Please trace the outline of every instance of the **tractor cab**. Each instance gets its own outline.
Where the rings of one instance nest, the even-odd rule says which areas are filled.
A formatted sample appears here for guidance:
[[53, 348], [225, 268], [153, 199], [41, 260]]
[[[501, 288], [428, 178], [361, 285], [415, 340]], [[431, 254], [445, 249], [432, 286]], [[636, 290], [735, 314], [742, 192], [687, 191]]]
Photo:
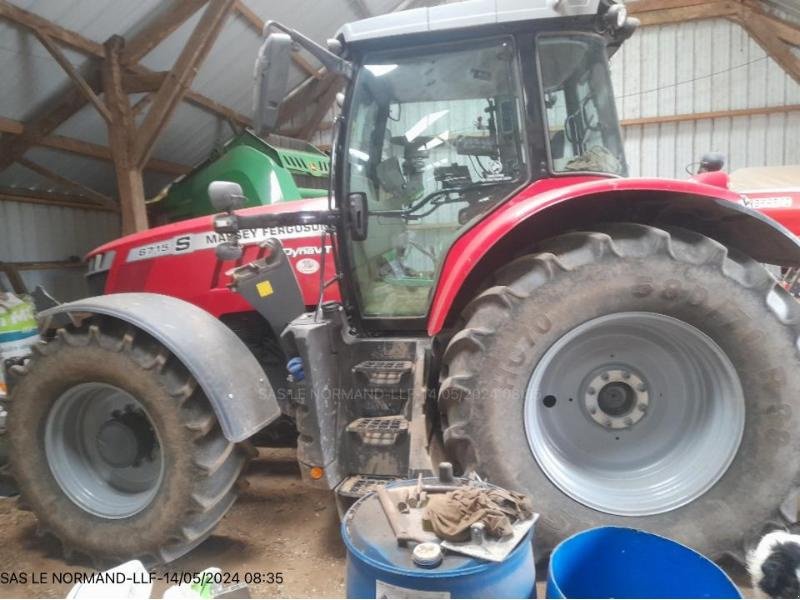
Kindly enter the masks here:
[[334, 195], [340, 213], [338, 258], [349, 315], [361, 329], [423, 331], [443, 261], [455, 240], [493, 209], [536, 180], [564, 175], [619, 177], [627, 173], [607, 59], [634, 30], [639, 22], [627, 17], [624, 6], [611, 0], [586, 0], [579, 2], [501, 0], [497, 2], [472, 1], [387, 14], [345, 25], [326, 51], [295, 31], [272, 22], [257, 65], [256, 120], [267, 129], [277, 116], [276, 107], [282, 97], [289, 46], [297, 42], [349, 81], [335, 147]]
[[[347, 235], [341, 251], [344, 267], [351, 276], [353, 299], [364, 322], [380, 319], [420, 319], [426, 315], [441, 263], [455, 239], [500, 203], [537, 178], [579, 173], [616, 177], [627, 173], [606, 56], [617, 32], [587, 5], [590, 17], [552, 18], [532, 21], [524, 18], [537, 9], [522, 10], [520, 20], [460, 30], [370, 39], [367, 34], [375, 29], [385, 36], [387, 27], [358, 22], [343, 29], [342, 36], [353, 59], [359, 67], [349, 89], [338, 154], [337, 198], [360, 198], [369, 216], [367, 235]], [[392, 15], [375, 19], [393, 21]]]

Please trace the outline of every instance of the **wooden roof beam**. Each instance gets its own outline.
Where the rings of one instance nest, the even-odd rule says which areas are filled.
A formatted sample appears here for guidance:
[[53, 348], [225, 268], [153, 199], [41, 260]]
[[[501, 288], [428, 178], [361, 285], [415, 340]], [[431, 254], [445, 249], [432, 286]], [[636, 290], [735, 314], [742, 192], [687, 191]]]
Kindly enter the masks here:
[[800, 104], [787, 105], [716, 111], [655, 116], [620, 120], [620, 126], [627, 127], [700, 121], [727, 118], [728, 119], [762, 115], [783, 114], [793, 112], [800, 112]]
[[[39, 144], [44, 138], [48, 136], [59, 126], [79, 111], [86, 103], [86, 99], [82, 92], [75, 88], [71, 88], [61, 97], [56, 105], [47, 108], [41, 112], [39, 116], [24, 125], [24, 131], [5, 145], [5, 149], [0, 152], [0, 172], [15, 162], [31, 147]], [[98, 74], [94, 73], [89, 83], [95, 91], [99, 90]]]
[[800, 25], [784, 20], [763, 10], [762, 4], [755, 0], [744, 0], [745, 7], [758, 15], [772, 27], [775, 35], [786, 43], [800, 47]]
[[[84, 54], [102, 59], [105, 57], [103, 45], [87, 38], [78, 33], [59, 26], [35, 14], [17, 7], [4, 0], [0, 0], [0, 17], [24, 27], [32, 31], [43, 31], [52, 39]], [[247, 116], [240, 113], [195, 91], [190, 89], [185, 94], [186, 101], [202, 109], [243, 126], [249, 126], [252, 122]], [[161, 75], [152, 71], [141, 65], [127, 64], [126, 69], [135, 74], [144, 77], [160, 77]], [[146, 47], [149, 43], [137, 42], [139, 35], [147, 38], [147, 29], [140, 34], [132, 38], [131, 43], [135, 43], [142, 48]], [[171, 19], [169, 27], [175, 29], [181, 24]], [[99, 91], [99, 82], [97, 86], [90, 83], [95, 93]], [[6, 167], [2, 163], [2, 156], [0, 153], [0, 170]], [[184, 12], [185, 18], [192, 16]], [[178, 0], [179, 4], [187, 0]], [[95, 78], [99, 81], [99, 73]], [[200, 0], [188, 0], [194, 2]], [[38, 120], [34, 119], [31, 124]]]
[[235, 122], [239, 125], [249, 127], [252, 123], [250, 118], [243, 114], [231, 108], [209, 98], [192, 90], [187, 90], [185, 94], [185, 101], [229, 121]]
[[108, 128], [109, 144], [114, 165], [121, 216], [121, 227], [123, 235], [147, 229], [148, 221], [146, 209], [142, 169], [137, 160], [135, 152], [136, 136], [136, 127], [131, 108], [130, 99], [123, 89], [121, 60], [124, 50], [124, 39], [119, 36], [113, 36], [103, 45], [107, 56], [103, 63], [103, 80], [105, 95], [112, 118]]
[[[108, 147], [78, 139], [55, 135], [50, 135], [37, 142], [36, 146], [48, 148], [105, 161], [112, 161], [110, 150]], [[144, 167], [149, 170], [177, 176], [190, 172], [191, 167], [173, 162], [156, 159], [151, 159]], [[21, 135], [25, 129], [25, 124], [14, 120], [0, 117], [0, 133], [9, 133], [15, 135]]]
[[643, 25], [657, 25], [686, 22], [692, 20], [725, 17], [737, 22], [765, 51], [774, 60], [796, 81], [800, 84], [800, 59], [791, 48], [800, 45], [800, 26], [780, 19], [764, 11], [760, 3], [753, 0], [743, 0], [735, 2], [731, 0], [720, 1], [694, 0], [637, 0], [626, 5], [630, 13], [637, 16]]
[[67, 74], [76, 86], [93, 105], [106, 122], [110, 122], [111, 116], [107, 108], [103, 102], [84, 78], [56, 45], [47, 33], [39, 29], [35, 29], [34, 34], [40, 42], [55, 60]]
[[121, 59], [124, 66], [135, 65], [145, 56], [178, 28], [208, 2], [208, 0], [178, 0], [172, 2], [167, 10], [159, 17], [131, 39], [126, 41], [124, 53]]
[[638, 18], [643, 26], [651, 26], [681, 23], [689, 21], [715, 18], [732, 17], [738, 15], [742, 5], [736, 0], [725, 0], [709, 2], [705, 0], [665, 0], [661, 2], [656, 2], [649, 0], [638, 0], [627, 5], [630, 13]]
[[760, 14], [744, 6], [738, 22], [775, 62], [779, 64], [796, 82], [800, 84], [800, 59], [792, 50], [791, 46], [776, 36], [772, 24]]
[[141, 71], [133, 72], [127, 71], [122, 74], [122, 85], [125, 92], [129, 94], [133, 93], [152, 92], [157, 91], [167, 77], [167, 71], [161, 71], [157, 72], [149, 71]]
[[299, 139], [309, 140], [317, 130], [326, 114], [327, 114], [341, 85], [341, 81], [339, 77], [335, 75], [331, 77], [327, 88], [322, 88], [320, 95], [317, 99], [317, 106], [310, 118], [301, 128], [298, 135]]
[[71, 208], [101, 211], [119, 212], [117, 206], [109, 207], [97, 204], [87, 201], [87, 198], [42, 190], [35, 190], [16, 188], [2, 187], [0, 190], [0, 201], [52, 205]]
[[91, 56], [103, 58], [103, 46], [75, 32], [66, 29], [53, 23], [42, 17], [11, 4], [5, 0], [0, 0], [0, 17], [8, 20], [31, 30], [43, 32], [51, 38], [62, 43], [70, 48]]
[[18, 161], [20, 165], [56, 183], [75, 190], [81, 195], [86, 197], [106, 207], [114, 207], [115, 203], [111, 198], [92, 189], [80, 183], [59, 174], [33, 161], [23, 158]]
[[[278, 121], [279, 125], [289, 120], [304, 108], [315, 101], [322, 101], [320, 97], [328, 88], [331, 77], [338, 78], [337, 74], [329, 74], [326, 69], [323, 67], [311, 73], [310, 77], [299, 84], [288, 94], [281, 106]], [[389, 12], [397, 12], [412, 9], [432, 4], [432, 0], [400, 0]], [[326, 100], [328, 104], [321, 116], [317, 116], [321, 108], [316, 111], [312, 118], [317, 120], [317, 124], [323, 118], [335, 97], [335, 92]], [[663, 0], [665, 2], [701, 2], [706, 0]], [[294, 131], [303, 132], [306, 124], [298, 128], [293, 128]], [[649, 3], [662, 0], [642, 0]], [[364, 10], [369, 11], [368, 7], [364, 4]]]
[[[157, 92], [168, 76], [168, 71], [153, 72], [138, 65], [123, 73], [123, 87], [127, 93], [150, 92]], [[249, 126], [251, 122], [250, 118], [222, 104], [190, 89], [185, 94], [185, 101], [227, 120], [242, 126]]]
[[286, 97], [280, 107], [279, 111], [278, 124], [282, 124], [290, 120], [305, 108], [315, 103], [320, 96], [328, 89], [333, 80], [337, 79], [339, 75], [329, 73], [324, 68], [319, 71], [320, 75], [320, 79], [313, 79], [309, 78], [302, 83]]
[[0, 133], [9, 133], [13, 135], [19, 135], [23, 133], [24, 129], [24, 124], [20, 122], [10, 119], [4, 117], [0, 117]]
[[210, 0], [204, 13], [178, 57], [172, 69], [154, 97], [150, 108], [136, 134], [136, 146], [133, 153], [133, 158], [138, 165], [143, 166], [149, 157], [158, 135], [166, 124], [177, 105], [186, 94], [200, 66], [216, 40], [235, 0]]
[[712, 0], [636, 0], [634, 1], [626, 2], [625, 5], [629, 14], [633, 15], [661, 10], [672, 9], [678, 9], [705, 4], [709, 4]]

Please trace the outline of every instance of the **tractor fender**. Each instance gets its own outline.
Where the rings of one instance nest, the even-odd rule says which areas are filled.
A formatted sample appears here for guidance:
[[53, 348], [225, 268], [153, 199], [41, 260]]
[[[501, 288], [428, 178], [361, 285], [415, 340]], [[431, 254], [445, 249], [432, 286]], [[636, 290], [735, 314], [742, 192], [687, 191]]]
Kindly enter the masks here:
[[532, 251], [538, 242], [576, 228], [591, 228], [592, 224], [600, 222], [627, 221], [657, 226], [678, 226], [703, 234], [760, 262], [785, 266], [800, 266], [800, 240], [781, 224], [746, 206], [741, 196], [727, 189], [694, 180], [627, 178], [612, 178], [592, 176], [574, 176], [539, 180], [518, 192], [513, 198], [497, 207], [473, 227], [462, 234], [450, 248], [441, 268], [438, 286], [430, 306], [427, 327], [429, 335], [436, 335], [473, 294], [483, 278], [523, 250]]
[[83, 299], [63, 304], [39, 313], [39, 319], [45, 329], [84, 318], [87, 313], [115, 317], [152, 336], [178, 358], [193, 376], [207, 396], [220, 423], [223, 435], [231, 442], [242, 442], [276, 419], [281, 413], [274, 392], [262, 368], [250, 351], [235, 333], [207, 312], [185, 301], [161, 294], [145, 293], [121, 293]]

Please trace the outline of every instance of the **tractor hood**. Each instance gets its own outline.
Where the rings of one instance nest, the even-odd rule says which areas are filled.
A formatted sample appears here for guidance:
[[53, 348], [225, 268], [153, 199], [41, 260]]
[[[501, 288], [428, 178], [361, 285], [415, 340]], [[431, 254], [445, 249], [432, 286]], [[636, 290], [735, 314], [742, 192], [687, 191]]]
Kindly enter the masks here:
[[[211, 247], [224, 240], [213, 231], [213, 216], [208, 215], [157, 227], [119, 238], [96, 248], [86, 255], [86, 260], [90, 264], [100, 256], [112, 251], [129, 261], [133, 261], [188, 252], [207, 247]], [[240, 210], [240, 214], [249, 215], [306, 211], [323, 211], [328, 209], [327, 197], [252, 207]], [[282, 237], [282, 234], [291, 234], [290, 228], [275, 228], [275, 231], [267, 230], [258, 232], [247, 230], [240, 232], [241, 244], [256, 243], [273, 236]], [[296, 227], [298, 233], [306, 235], [320, 226], [308, 225]]]
[[[241, 262], [220, 260], [216, 255], [215, 246], [230, 238], [214, 231], [212, 216], [208, 215], [166, 225], [123, 237], [96, 248], [87, 255], [87, 281], [91, 295], [131, 292], [147, 292], [171, 296], [188, 301], [215, 316], [254, 310], [244, 298], [229, 289], [231, 270]], [[320, 269], [335, 272], [330, 244], [323, 249], [320, 238], [324, 228], [320, 225], [297, 225], [262, 229], [243, 229], [238, 234], [244, 253], [242, 261], [256, 260], [262, 251], [258, 243], [272, 237], [279, 239], [294, 271], [306, 305], [315, 305], [319, 298]], [[326, 211], [328, 206], [327, 197], [246, 208], [236, 212], [245, 215], [302, 211]], [[338, 287], [334, 285], [325, 290], [325, 300], [339, 300]]]

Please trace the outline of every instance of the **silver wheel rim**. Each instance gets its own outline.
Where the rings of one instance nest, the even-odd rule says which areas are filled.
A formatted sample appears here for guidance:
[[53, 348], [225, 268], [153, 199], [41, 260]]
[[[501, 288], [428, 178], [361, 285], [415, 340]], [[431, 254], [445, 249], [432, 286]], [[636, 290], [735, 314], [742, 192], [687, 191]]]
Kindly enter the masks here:
[[573, 329], [549, 348], [531, 375], [524, 404], [524, 420], [529, 446], [540, 468], [559, 489], [583, 505], [606, 513], [624, 516], [642, 516], [664, 513], [690, 503], [710, 489], [726, 473], [741, 443], [745, 421], [745, 402], [738, 375], [728, 357], [714, 341], [698, 329], [682, 321], [657, 313], [623, 312], [596, 318]]
[[89, 513], [103, 518], [118, 519], [133, 516], [148, 506], [158, 491], [163, 475], [163, 460], [160, 441], [151, 419], [140, 402], [130, 394], [112, 385], [94, 382], [77, 385], [64, 392], [55, 402], [48, 416], [45, 431], [45, 452], [49, 467], [55, 479], [70, 500]]

